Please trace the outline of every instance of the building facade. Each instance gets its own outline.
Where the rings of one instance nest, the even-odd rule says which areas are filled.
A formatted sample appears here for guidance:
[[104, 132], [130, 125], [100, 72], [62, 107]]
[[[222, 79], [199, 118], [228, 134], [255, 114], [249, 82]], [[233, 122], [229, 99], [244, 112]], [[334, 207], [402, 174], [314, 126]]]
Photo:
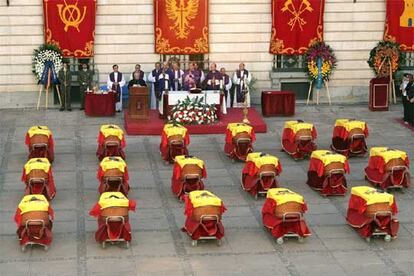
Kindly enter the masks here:
[[[271, 0], [210, 0], [210, 53], [201, 58], [208, 62], [216, 62], [219, 67], [225, 67], [231, 75], [237, 68], [240, 62], [244, 62], [247, 68], [257, 80], [252, 97], [253, 103], [260, 103], [260, 91], [271, 89], [296, 89], [301, 99], [307, 92], [309, 83], [301, 68], [301, 57], [274, 56], [268, 52], [271, 32]], [[385, 16], [385, 0], [325, 0], [324, 33], [325, 40], [334, 50], [338, 60], [337, 68], [329, 84], [333, 103], [354, 102], [364, 102], [368, 100], [369, 80], [374, 76], [366, 61], [370, 51], [383, 36]], [[95, 40], [95, 55], [92, 61], [100, 84], [104, 84], [113, 64], [118, 63], [121, 72], [131, 74], [136, 63], [141, 63], [143, 71], [148, 72], [153, 69], [154, 62], [167, 58], [154, 53], [153, 0], [98, 0]], [[32, 54], [34, 49], [44, 42], [43, 33], [43, 19], [42, 0], [11, 0], [9, 7], [4, 0], [0, 5], [0, 107], [30, 107], [36, 104], [38, 87], [32, 72]], [[407, 61], [408, 69], [414, 67], [413, 59]]]

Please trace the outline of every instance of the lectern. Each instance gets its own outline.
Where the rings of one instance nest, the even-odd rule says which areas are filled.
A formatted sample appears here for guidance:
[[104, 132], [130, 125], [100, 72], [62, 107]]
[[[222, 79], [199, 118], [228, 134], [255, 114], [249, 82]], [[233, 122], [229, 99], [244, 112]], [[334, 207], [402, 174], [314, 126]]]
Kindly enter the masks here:
[[129, 113], [130, 118], [140, 120], [148, 120], [149, 118], [148, 96], [149, 97], [148, 87], [136, 87], [132, 86], [129, 90], [128, 115]]
[[372, 111], [388, 111], [389, 93], [390, 88], [389, 86], [390, 82], [389, 78], [374, 78], [370, 80], [369, 102], [369, 109]]

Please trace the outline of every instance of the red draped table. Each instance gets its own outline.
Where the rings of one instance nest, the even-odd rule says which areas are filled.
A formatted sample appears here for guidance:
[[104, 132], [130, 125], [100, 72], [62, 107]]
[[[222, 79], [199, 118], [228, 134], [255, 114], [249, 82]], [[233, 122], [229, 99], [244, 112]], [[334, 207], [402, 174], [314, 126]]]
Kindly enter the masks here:
[[272, 116], [281, 115], [290, 116], [295, 114], [295, 93], [290, 91], [262, 91], [261, 100], [262, 108], [262, 112], [263, 116]]
[[85, 98], [85, 114], [88, 116], [114, 116], [115, 114], [116, 93], [98, 94], [90, 93], [86, 93]]

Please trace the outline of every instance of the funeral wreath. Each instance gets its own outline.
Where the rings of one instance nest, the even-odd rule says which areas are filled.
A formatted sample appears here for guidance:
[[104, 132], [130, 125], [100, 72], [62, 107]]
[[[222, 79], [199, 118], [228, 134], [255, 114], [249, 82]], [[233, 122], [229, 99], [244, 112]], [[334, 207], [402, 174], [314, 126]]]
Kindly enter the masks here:
[[373, 69], [375, 73], [378, 78], [389, 77], [391, 72], [394, 76], [399, 67], [399, 63], [401, 59], [401, 53], [400, 49], [399, 44], [394, 42], [388, 41], [381, 41], [370, 51], [370, 56], [367, 62], [368, 62], [369, 66]]
[[62, 58], [61, 51], [57, 45], [51, 44], [42, 44], [39, 48], [34, 50], [33, 59], [33, 72], [37, 80], [41, 80], [45, 70], [45, 63], [49, 62], [53, 63], [54, 71], [57, 72], [61, 69], [63, 65], [62, 62]]
[[321, 76], [324, 81], [328, 81], [330, 76], [335, 68], [336, 68], [336, 64], [337, 60], [335, 56], [332, 48], [324, 42], [318, 41], [311, 45], [307, 51], [305, 55], [307, 64], [306, 68], [306, 72], [311, 80], [315, 80], [319, 78], [319, 73], [321, 73]]
[[168, 116], [168, 120], [172, 123], [187, 124], [210, 124], [217, 121], [217, 111], [215, 106], [208, 104], [204, 103], [204, 97], [196, 97], [191, 99], [187, 96], [183, 101], [179, 101], [171, 110], [171, 115]]

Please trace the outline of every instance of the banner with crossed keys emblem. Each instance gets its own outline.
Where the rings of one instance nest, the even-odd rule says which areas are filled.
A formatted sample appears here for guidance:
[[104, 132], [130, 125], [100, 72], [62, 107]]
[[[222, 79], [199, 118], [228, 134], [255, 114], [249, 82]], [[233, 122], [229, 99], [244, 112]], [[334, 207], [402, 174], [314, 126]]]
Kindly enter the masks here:
[[77, 57], [75, 58], [89, 57], [93, 56], [93, 51], [95, 27], [96, 10], [97, 0], [43, 0], [44, 16], [44, 30], [45, 42], [58, 45], [61, 49], [64, 57]]
[[290, 55], [295, 54], [303, 54], [306, 52], [310, 45], [317, 41], [323, 41], [323, 26], [324, 4], [325, 0], [272, 0], [272, 31], [270, 47], [270, 53], [275, 54], [286, 54]]

